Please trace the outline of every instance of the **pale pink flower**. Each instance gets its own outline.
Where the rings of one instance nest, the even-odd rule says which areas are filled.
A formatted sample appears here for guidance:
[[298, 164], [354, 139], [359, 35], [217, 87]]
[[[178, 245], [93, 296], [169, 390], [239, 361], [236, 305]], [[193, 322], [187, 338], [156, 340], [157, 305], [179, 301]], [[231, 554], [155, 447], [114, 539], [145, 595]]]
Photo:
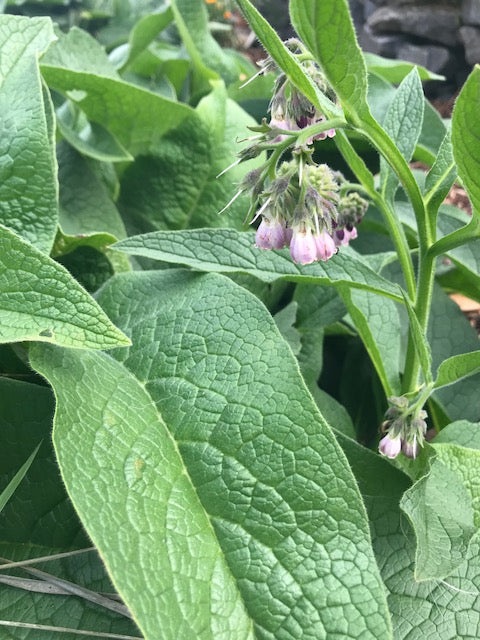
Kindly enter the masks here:
[[326, 261], [334, 255], [336, 250], [335, 242], [330, 234], [326, 230], [322, 230], [320, 233], [315, 235], [315, 241], [317, 249], [317, 259], [322, 261]]
[[388, 434], [380, 440], [379, 445], [379, 452], [383, 455], [387, 457], [392, 459], [396, 457], [400, 453], [402, 446], [402, 442], [400, 436], [392, 437]]
[[305, 264], [309, 264], [317, 260], [317, 248], [314, 237], [310, 228], [306, 228], [302, 230], [298, 229], [293, 229], [292, 238], [290, 244], [290, 253], [292, 258], [295, 263]]

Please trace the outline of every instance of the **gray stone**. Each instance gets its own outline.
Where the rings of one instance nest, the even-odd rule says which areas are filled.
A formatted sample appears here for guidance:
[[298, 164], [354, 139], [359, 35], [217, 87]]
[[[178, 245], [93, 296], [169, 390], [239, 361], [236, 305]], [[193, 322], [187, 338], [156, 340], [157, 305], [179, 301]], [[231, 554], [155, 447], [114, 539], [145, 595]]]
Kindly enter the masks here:
[[361, 30], [364, 20], [364, 6], [361, 0], [349, 0], [350, 11], [357, 31]]
[[459, 43], [458, 29], [460, 25], [460, 9], [452, 7], [440, 7], [432, 4], [427, 6], [416, 6], [410, 5], [397, 8], [391, 7], [381, 7], [371, 15], [367, 23], [373, 33], [380, 34], [395, 32], [400, 32], [419, 37], [448, 46], [454, 46]]
[[[396, 7], [415, 4], [416, 5], [432, 5], [432, 0], [361, 0], [364, 2], [370, 1], [379, 6], [391, 6]], [[458, 7], [460, 0], [438, 0], [436, 4], [437, 7], [443, 7], [447, 6], [454, 7]]]
[[461, 17], [463, 24], [468, 25], [480, 25], [480, 0], [463, 0], [462, 5]]
[[423, 66], [435, 73], [450, 76], [457, 70], [456, 59], [454, 54], [448, 49], [444, 47], [433, 45], [416, 45], [409, 43], [405, 43], [398, 49], [398, 58], [404, 60], [411, 62], [414, 64]]
[[399, 48], [405, 41], [405, 37], [402, 35], [381, 35], [373, 34], [371, 30], [365, 25], [359, 34], [359, 43], [363, 50], [379, 55], [390, 58], [396, 57]]
[[371, 0], [364, 0], [363, 5], [364, 3], [364, 19], [367, 20], [377, 9], [378, 8], [376, 4]]
[[480, 29], [472, 26], [464, 26], [459, 29], [460, 36], [465, 48], [465, 58], [470, 65], [480, 63]]

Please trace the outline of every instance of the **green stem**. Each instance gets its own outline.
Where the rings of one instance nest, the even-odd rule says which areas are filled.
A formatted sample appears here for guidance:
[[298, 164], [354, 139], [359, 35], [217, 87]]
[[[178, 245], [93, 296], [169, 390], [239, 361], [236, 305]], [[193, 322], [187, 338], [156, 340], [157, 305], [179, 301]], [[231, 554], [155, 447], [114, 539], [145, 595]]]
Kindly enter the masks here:
[[[421, 248], [420, 252], [419, 273], [419, 277], [415, 307], [415, 312], [421, 327], [425, 332], [428, 324], [435, 274], [435, 259], [428, 252], [428, 250]], [[420, 371], [420, 360], [416, 351], [412, 333], [410, 330], [408, 341], [406, 360], [403, 382], [403, 391], [406, 393], [416, 390]]]
[[336, 117], [306, 127], [298, 133], [296, 147], [306, 144], [308, 139], [316, 135], [327, 131], [331, 129], [348, 128], [351, 126], [342, 118], [334, 118]]

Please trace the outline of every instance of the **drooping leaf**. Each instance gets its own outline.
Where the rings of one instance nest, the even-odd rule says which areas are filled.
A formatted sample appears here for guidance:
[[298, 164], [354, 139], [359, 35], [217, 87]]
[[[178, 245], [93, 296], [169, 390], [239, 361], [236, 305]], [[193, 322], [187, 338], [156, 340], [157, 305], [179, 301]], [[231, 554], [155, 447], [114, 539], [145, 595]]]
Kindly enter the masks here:
[[346, 283], [350, 286], [377, 292], [399, 300], [398, 288], [379, 276], [360, 259], [352, 253], [340, 253], [328, 262], [302, 266], [294, 264], [286, 251], [277, 251], [265, 252], [254, 247], [254, 236], [250, 233], [243, 233], [228, 229], [201, 229], [181, 232], [155, 232], [129, 238], [115, 245], [115, 249], [131, 254], [179, 264], [184, 264], [203, 271], [213, 271], [226, 273], [237, 272], [248, 273], [268, 283], [283, 278], [291, 281], [322, 284], [339, 284]]
[[0, 342], [32, 341], [41, 341], [79, 348], [104, 349], [130, 344], [128, 340], [108, 319], [98, 305], [64, 268], [9, 230], [0, 226]]
[[95, 122], [89, 122], [84, 113], [68, 99], [56, 112], [58, 129], [65, 140], [78, 151], [86, 156], [102, 162], [126, 162], [134, 160], [132, 156], [107, 129]]
[[[247, 636], [252, 628], [258, 637], [341, 635], [346, 638], [391, 637], [383, 595], [369, 551], [368, 532], [363, 520], [362, 505], [348, 468], [334, 438], [303, 385], [294, 358], [265, 309], [252, 295], [220, 276], [168, 270], [130, 274], [111, 280], [99, 298], [117, 323], [130, 333], [134, 345], [125, 359], [118, 351], [119, 362], [100, 354], [37, 348], [33, 364], [54, 383], [59, 400], [54, 439], [68, 489], [94, 540], [98, 543], [116, 584], [149, 639], [158, 637], [159, 627], [165, 639], [176, 638], [188, 619], [194, 628], [192, 637], [219, 637], [207, 622], [212, 619], [212, 605], [199, 609], [202, 592], [223, 616], [228, 639]], [[142, 572], [142, 562], [131, 562], [128, 569], [115, 552], [118, 536], [135, 536], [135, 544], [127, 544], [130, 558], [148, 556], [148, 568]], [[179, 553], [190, 555], [203, 548], [202, 562], [193, 564], [207, 582], [197, 583], [187, 574], [191, 561], [170, 566]], [[77, 440], [69, 426], [72, 420], [81, 425], [87, 462], [79, 460]], [[99, 389], [93, 394], [91, 377], [101, 374], [104, 398], [98, 403]], [[152, 571], [152, 557], [166, 559], [162, 570]], [[93, 480], [98, 489], [88, 499], [84, 487]], [[161, 487], [173, 498], [164, 503], [158, 499]], [[158, 607], [158, 589], [169, 603], [169, 607]], [[156, 347], [143, 357], [153, 334]], [[217, 537], [200, 523], [211, 521]], [[173, 495], [170, 488], [172, 474], [178, 479]], [[118, 529], [118, 519], [133, 525]], [[181, 544], [187, 530], [190, 534], [189, 544]], [[237, 614], [232, 614], [230, 602], [237, 602]], [[123, 517], [126, 507], [135, 518]], [[182, 590], [188, 589], [188, 599], [181, 599]], [[221, 570], [225, 559], [231, 573]], [[139, 536], [137, 527], [152, 534]], [[241, 612], [240, 593], [247, 613]], [[165, 521], [165, 510], [174, 512]], [[168, 431], [157, 413], [163, 414]], [[217, 571], [211, 585], [213, 565]], [[169, 438], [176, 438], [177, 450]], [[182, 512], [175, 510], [181, 500]], [[152, 485], [157, 487], [152, 501]]]
[[400, 84], [415, 66], [418, 71], [421, 80], [445, 80], [444, 76], [432, 72], [420, 65], [415, 65], [412, 63], [404, 60], [387, 58], [368, 52], [363, 53], [368, 71], [372, 72], [393, 84]]
[[2, 63], [0, 67], [0, 110], [2, 114], [0, 129], [0, 156], [1, 160], [0, 181], [0, 223], [11, 228], [47, 253], [50, 251], [56, 232], [58, 212], [58, 200], [56, 182], [56, 168], [54, 150], [54, 133], [49, 123], [51, 106], [43, 91], [42, 82], [38, 67], [38, 55], [45, 50], [54, 39], [52, 22], [45, 18], [29, 19], [21, 16], [1, 15], [0, 20], [0, 47], [2, 51]]
[[118, 75], [108, 61], [98, 66], [96, 56], [90, 59], [77, 54], [76, 43], [66, 36], [50, 49], [41, 62], [41, 71], [49, 86], [67, 95], [89, 118], [109, 130], [131, 154], [146, 153], [157, 147], [160, 139], [167, 131], [176, 127], [187, 117], [193, 113], [192, 109], [186, 105], [165, 98], [159, 95], [119, 79]]

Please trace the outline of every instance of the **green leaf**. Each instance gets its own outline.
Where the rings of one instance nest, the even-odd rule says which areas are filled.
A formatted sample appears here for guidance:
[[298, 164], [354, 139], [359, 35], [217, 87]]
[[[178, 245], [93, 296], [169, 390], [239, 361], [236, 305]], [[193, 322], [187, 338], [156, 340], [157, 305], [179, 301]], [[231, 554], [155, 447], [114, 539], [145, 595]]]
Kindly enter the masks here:
[[480, 66], [475, 66], [457, 98], [452, 116], [452, 135], [453, 151], [459, 175], [467, 191], [476, 214], [480, 211], [480, 147], [478, 143], [480, 136], [480, 122], [477, 111], [480, 98]]
[[[439, 287], [435, 287], [433, 295], [431, 311], [427, 336], [432, 349], [433, 367], [434, 375], [443, 361], [453, 356], [478, 350], [478, 335], [459, 308]], [[434, 397], [451, 420], [465, 419], [473, 421], [478, 420], [478, 387], [480, 380], [480, 375], [476, 374], [436, 391]]]
[[114, 245], [115, 249], [129, 254], [142, 256], [177, 264], [184, 264], [203, 271], [212, 271], [225, 273], [238, 272], [248, 273], [265, 282], [272, 282], [281, 278], [296, 282], [304, 282], [335, 285], [345, 283], [351, 286], [376, 292], [400, 300], [398, 288], [379, 276], [351, 251], [340, 253], [328, 262], [302, 266], [294, 264], [286, 251], [276, 251], [264, 252], [254, 247], [254, 234], [225, 229], [201, 229], [179, 232], [166, 232], [162, 231], [131, 237]]
[[347, 2], [343, 0], [290, 0], [290, 12], [292, 23], [295, 29], [320, 64], [329, 82], [336, 93], [346, 113], [357, 116], [357, 114], [371, 118], [367, 102], [367, 77], [365, 61], [357, 42], [354, 29]]
[[453, 155], [453, 151], [450, 133], [448, 131], [441, 145], [434, 163], [426, 177], [424, 192], [424, 197], [430, 217], [434, 220], [438, 210], [448, 193], [456, 177], [456, 168]]
[[38, 452], [41, 442], [33, 451], [28, 458], [22, 465], [8, 484], [2, 491], [0, 494], [0, 514], [22, 481], [29, 469]]
[[[388, 109], [383, 126], [402, 155], [407, 161], [411, 159], [422, 129], [425, 102], [421, 82], [415, 67], [404, 80], [397, 90], [395, 96]], [[398, 178], [384, 158], [381, 158], [380, 182], [383, 196], [393, 200], [399, 183]]]
[[128, 340], [108, 319], [96, 303], [65, 269], [7, 229], [0, 226], [0, 342], [31, 341], [42, 341], [79, 348], [105, 349], [129, 344]]
[[442, 362], [439, 367], [437, 373], [437, 377], [435, 381], [435, 388], [440, 388], [452, 384], [457, 381], [480, 372], [480, 351], [476, 351], [471, 353], [466, 353], [450, 357]]
[[125, 59], [122, 65], [123, 69], [127, 67], [143, 52], [159, 33], [165, 29], [173, 20], [173, 14], [171, 6], [165, 6], [155, 13], [151, 13], [143, 16], [135, 25], [130, 34]]
[[[336, 435], [339, 433], [355, 440], [356, 436], [352, 420], [345, 407], [336, 400], [317, 385], [309, 388], [316, 403], [320, 411], [326, 420], [333, 428]], [[343, 448], [342, 440], [340, 442]]]
[[168, 131], [176, 127], [187, 117], [193, 113], [192, 109], [186, 105], [178, 103], [119, 79], [114, 69], [103, 63], [96, 65], [96, 55], [91, 59], [77, 53], [76, 43], [73, 47], [67, 36], [49, 49], [41, 64], [41, 71], [49, 86], [67, 95], [85, 113], [87, 117], [105, 127], [133, 155], [146, 153], [158, 147], [159, 140]]
[[467, 551], [469, 542], [476, 530], [472, 505], [471, 496], [456, 473], [437, 460], [433, 460], [429, 473], [416, 482], [403, 496], [400, 505], [409, 518], [415, 531], [417, 545], [415, 563], [415, 578], [419, 581], [445, 578], [462, 564]]
[[395, 303], [390, 300], [380, 299], [372, 293], [350, 289], [341, 288], [340, 292], [355, 326], [374, 365], [385, 392], [386, 396], [399, 395], [401, 390], [400, 377], [401, 335], [399, 314]]
[[432, 355], [430, 345], [425, 332], [422, 328], [419, 321], [412, 304], [408, 297], [404, 295], [404, 300], [409, 320], [409, 327], [413, 340], [414, 346], [418, 356], [426, 385], [433, 383], [432, 372]]
[[[204, 68], [217, 72], [228, 84], [238, 79], [238, 75], [234, 67], [226, 54], [211, 34], [208, 24], [208, 14], [204, 2], [191, 2], [191, 0], [172, 0], [172, 8], [181, 37], [190, 56], [197, 68]], [[215, 78], [216, 74], [209, 73], [210, 78]]]
[[58, 128], [62, 136], [71, 146], [84, 155], [99, 161], [108, 162], [125, 162], [132, 161], [133, 157], [118, 141], [109, 131], [97, 123], [89, 121], [83, 112], [68, 99], [56, 112]]
[[59, 165], [60, 197], [60, 225], [62, 233], [58, 236], [52, 254], [56, 256], [72, 251], [79, 246], [89, 245], [105, 252], [107, 246], [126, 235], [124, 224], [105, 184], [100, 178], [94, 162], [83, 157], [65, 143], [61, 141], [57, 146], [57, 157]]
[[447, 133], [447, 127], [438, 112], [425, 97], [424, 102], [424, 114], [422, 130], [414, 154], [414, 158], [424, 162], [429, 165], [432, 165], [443, 141]]
[[[352, 475], [331, 431], [318, 413], [299, 375], [295, 359], [260, 301], [224, 277], [169, 270], [133, 273], [113, 279], [103, 290], [99, 300], [132, 337], [133, 346], [121, 363], [99, 353], [36, 348], [33, 365], [52, 381], [59, 401], [54, 438], [65, 483], [90, 534], [100, 548], [116, 584], [148, 638], [178, 638], [178, 628], [191, 629], [187, 637], [198, 638], [236, 637], [260, 637], [341, 636], [345, 638], [391, 638], [381, 583], [370, 550], [368, 529]], [[128, 549], [128, 567], [119, 549]], [[71, 431], [72, 420], [80, 430]], [[162, 607], [156, 593], [162, 592]], [[148, 564], [137, 561], [148, 556]]]
[[0, 223], [11, 228], [48, 253], [52, 245], [56, 232], [58, 209], [53, 133], [48, 122], [50, 105], [45, 99], [38, 64], [38, 55], [45, 50], [54, 39], [51, 20], [44, 18], [29, 19], [21, 16], [1, 15], [0, 20], [0, 47], [2, 51], [2, 64], [0, 70], [0, 110], [2, 114], [0, 129], [0, 155], [2, 159], [0, 173]]
[[237, 143], [238, 137], [244, 137], [248, 126], [256, 123], [234, 102], [228, 98], [223, 83], [218, 81], [211, 93], [200, 102], [192, 117], [186, 119], [179, 128], [166, 135], [154, 156], [142, 156], [126, 170], [122, 180], [121, 197], [119, 205], [127, 225], [139, 232], [161, 229], [212, 226], [229, 226], [242, 227], [248, 206], [247, 197], [237, 198], [222, 216], [217, 214], [230, 201], [238, 190], [238, 185], [247, 172], [258, 166], [262, 158], [240, 163], [218, 178], [217, 177], [224, 169], [235, 162], [238, 151], [244, 146]]
[[282, 336], [289, 345], [294, 355], [298, 356], [302, 347], [302, 337], [295, 325], [298, 306], [296, 302], [292, 301], [285, 307], [274, 315], [273, 318]]
[[237, 0], [238, 5], [261, 43], [271, 57], [288, 78], [298, 89], [304, 95], [328, 117], [339, 114], [339, 110], [335, 104], [318, 91], [309, 76], [305, 73], [297, 59], [283, 43], [275, 31], [255, 7], [251, 4], [250, 0]]
[[445, 426], [435, 437], [433, 441], [434, 444], [441, 443], [451, 443], [460, 445], [463, 447], [474, 449], [480, 449], [480, 422], [474, 423], [464, 420], [459, 420]]
[[385, 58], [381, 56], [368, 52], [364, 52], [364, 56], [368, 71], [372, 72], [386, 80], [394, 84], [400, 84], [415, 66], [418, 71], [421, 81], [428, 80], [445, 80], [445, 77], [432, 72], [420, 65], [415, 65], [410, 62], [398, 59]]
[[[474, 240], [447, 252], [448, 256], [478, 291], [480, 284], [480, 240]], [[470, 222], [471, 216], [457, 208], [447, 205], [441, 205], [437, 222], [438, 237], [442, 237], [454, 232]]]

